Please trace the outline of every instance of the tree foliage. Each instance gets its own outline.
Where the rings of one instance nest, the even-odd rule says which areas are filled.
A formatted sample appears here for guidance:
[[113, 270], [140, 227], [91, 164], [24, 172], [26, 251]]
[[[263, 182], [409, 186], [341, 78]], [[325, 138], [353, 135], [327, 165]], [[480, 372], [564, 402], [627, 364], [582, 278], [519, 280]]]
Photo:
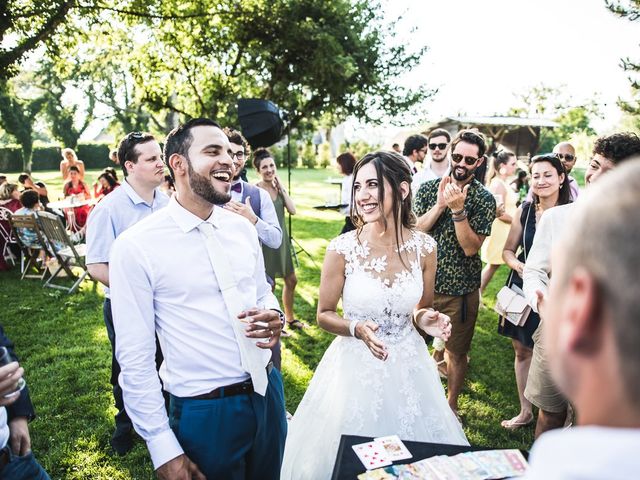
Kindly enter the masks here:
[[[635, 116], [640, 116], [640, 82], [637, 77], [640, 73], [640, 61], [635, 61], [628, 57], [621, 59], [621, 65], [624, 71], [629, 72], [629, 80], [631, 84], [632, 96], [632, 100], [625, 100], [619, 98], [618, 103], [621, 109], [626, 112]], [[617, 15], [630, 21], [636, 21], [640, 20], [640, 0], [626, 0], [626, 2], [605, 0], [606, 5], [608, 9]]]
[[41, 96], [31, 99], [22, 99], [17, 96], [13, 84], [8, 81], [0, 78], [0, 126], [8, 133], [15, 137], [22, 149], [23, 169], [30, 172], [33, 150], [33, 128], [36, 118], [44, 103], [44, 98]]

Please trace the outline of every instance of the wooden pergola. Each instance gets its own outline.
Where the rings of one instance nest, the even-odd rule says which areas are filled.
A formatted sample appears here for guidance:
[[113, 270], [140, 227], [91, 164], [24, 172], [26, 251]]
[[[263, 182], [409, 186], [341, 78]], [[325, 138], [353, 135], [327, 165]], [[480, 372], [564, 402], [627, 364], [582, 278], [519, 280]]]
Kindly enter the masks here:
[[543, 128], [553, 129], [559, 125], [555, 122], [547, 119], [498, 116], [490, 117], [447, 117], [428, 126], [427, 132], [437, 128], [442, 128], [450, 132], [453, 137], [462, 129], [477, 129], [489, 139], [489, 154], [496, 150], [498, 144], [514, 152], [520, 158], [529, 158], [537, 153], [540, 140], [540, 133]]

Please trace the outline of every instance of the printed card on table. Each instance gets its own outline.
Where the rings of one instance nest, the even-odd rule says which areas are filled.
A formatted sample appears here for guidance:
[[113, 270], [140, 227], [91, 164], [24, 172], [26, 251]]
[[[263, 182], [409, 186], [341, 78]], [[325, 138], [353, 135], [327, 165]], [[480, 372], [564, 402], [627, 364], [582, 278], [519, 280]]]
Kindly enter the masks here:
[[486, 469], [489, 475], [487, 479], [496, 479], [510, 477], [520, 476], [524, 474], [528, 466], [527, 462], [518, 449], [511, 450], [492, 450], [473, 452], [469, 452], [468, 455], [472, 455], [474, 459]]
[[412, 455], [397, 435], [390, 435], [392, 436], [380, 437], [374, 440], [383, 446], [389, 457], [392, 461], [396, 461], [401, 460], [412, 458]]
[[351, 446], [356, 454], [367, 470], [371, 470], [385, 466], [390, 465], [392, 462], [387, 453], [384, 447], [375, 441]]

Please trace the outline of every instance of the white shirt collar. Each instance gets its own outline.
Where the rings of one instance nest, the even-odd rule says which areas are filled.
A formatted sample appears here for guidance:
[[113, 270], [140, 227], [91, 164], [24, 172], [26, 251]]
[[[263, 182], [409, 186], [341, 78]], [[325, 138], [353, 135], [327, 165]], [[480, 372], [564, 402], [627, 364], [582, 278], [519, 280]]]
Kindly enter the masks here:
[[[174, 194], [171, 198], [167, 207], [170, 215], [179, 227], [185, 234], [196, 228], [203, 222], [203, 220], [180, 205]], [[218, 207], [214, 206], [211, 215], [205, 221], [211, 223], [216, 228], [220, 227], [218, 215], [216, 215], [216, 210]]]

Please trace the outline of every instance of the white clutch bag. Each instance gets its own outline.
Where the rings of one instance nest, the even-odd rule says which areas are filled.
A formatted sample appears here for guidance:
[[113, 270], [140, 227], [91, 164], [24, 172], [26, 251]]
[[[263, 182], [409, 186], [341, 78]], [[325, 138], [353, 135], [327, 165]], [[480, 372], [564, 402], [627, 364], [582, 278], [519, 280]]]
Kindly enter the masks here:
[[512, 288], [504, 285], [498, 293], [494, 309], [497, 313], [516, 326], [524, 326], [531, 310], [531, 308], [527, 302], [522, 292], [517, 286]]

